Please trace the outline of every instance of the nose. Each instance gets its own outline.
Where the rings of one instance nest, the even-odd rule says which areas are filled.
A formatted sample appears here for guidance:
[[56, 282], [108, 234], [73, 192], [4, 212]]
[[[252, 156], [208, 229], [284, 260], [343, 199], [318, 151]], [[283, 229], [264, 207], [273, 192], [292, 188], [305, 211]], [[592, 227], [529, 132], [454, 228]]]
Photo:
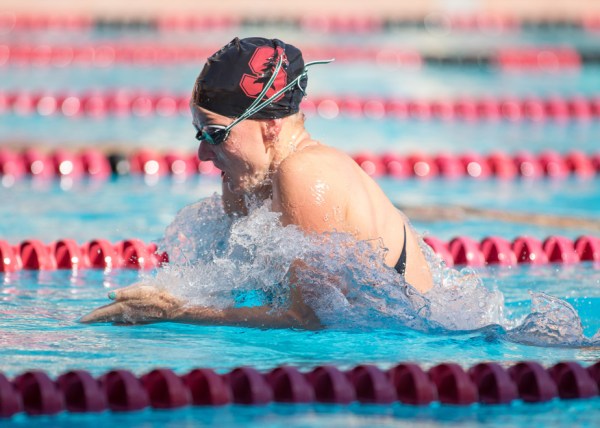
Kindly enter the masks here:
[[202, 161], [210, 161], [214, 159], [215, 158], [215, 154], [212, 149], [211, 145], [204, 141], [201, 141], [198, 150], [198, 158]]

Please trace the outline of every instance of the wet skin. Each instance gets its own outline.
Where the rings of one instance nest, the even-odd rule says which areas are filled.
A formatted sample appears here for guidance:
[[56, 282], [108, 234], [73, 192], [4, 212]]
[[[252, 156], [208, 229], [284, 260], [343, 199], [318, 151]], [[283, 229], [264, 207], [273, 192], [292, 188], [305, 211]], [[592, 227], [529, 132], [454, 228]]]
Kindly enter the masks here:
[[[280, 119], [243, 121], [232, 128], [228, 139], [220, 145], [211, 145], [204, 141], [199, 144], [198, 155], [202, 161], [212, 161], [223, 173], [223, 202], [226, 213], [244, 215], [247, 211], [244, 201], [249, 194], [261, 199], [271, 198], [273, 210], [281, 213], [281, 221], [284, 225], [295, 224], [308, 233], [319, 233], [335, 231], [349, 233], [359, 240], [381, 240], [387, 249], [384, 262], [389, 268], [395, 265], [403, 249], [405, 216], [395, 207], [375, 182], [348, 155], [311, 139], [304, 127], [302, 113]], [[321, 325], [313, 311], [303, 303], [302, 290], [310, 285], [295, 283], [290, 298], [290, 309], [272, 314], [269, 307], [217, 309], [187, 306], [164, 290], [148, 285], [135, 285], [115, 292], [115, 303], [99, 308], [82, 318], [81, 322], [103, 322], [132, 323], [166, 321], [175, 321], [202, 324], [220, 324], [265, 327], [284, 327], [317, 328]], [[407, 263], [405, 276], [408, 283], [422, 293], [433, 287], [431, 273], [412, 228], [407, 225], [406, 230]], [[192, 105], [193, 124], [198, 130], [207, 125], [228, 125], [233, 120]], [[290, 267], [289, 277], [293, 285], [297, 263]]]

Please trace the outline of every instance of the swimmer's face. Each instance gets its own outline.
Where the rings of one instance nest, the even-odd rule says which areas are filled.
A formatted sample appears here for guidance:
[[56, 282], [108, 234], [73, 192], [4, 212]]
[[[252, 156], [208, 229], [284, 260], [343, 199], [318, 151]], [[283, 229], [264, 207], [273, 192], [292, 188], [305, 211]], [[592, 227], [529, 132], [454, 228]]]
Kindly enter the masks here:
[[[224, 178], [231, 192], [238, 194], [250, 193], [262, 184], [267, 177], [271, 161], [270, 151], [264, 143], [264, 124], [259, 121], [245, 120], [232, 127], [227, 138], [220, 144], [210, 144], [205, 140], [201, 141], [198, 151], [198, 156], [201, 161], [212, 161], [217, 168], [224, 172]], [[193, 118], [192, 122], [197, 131], [207, 126], [213, 125], [228, 126], [234, 119], [219, 115], [210, 111], [193, 105], [191, 109]]]

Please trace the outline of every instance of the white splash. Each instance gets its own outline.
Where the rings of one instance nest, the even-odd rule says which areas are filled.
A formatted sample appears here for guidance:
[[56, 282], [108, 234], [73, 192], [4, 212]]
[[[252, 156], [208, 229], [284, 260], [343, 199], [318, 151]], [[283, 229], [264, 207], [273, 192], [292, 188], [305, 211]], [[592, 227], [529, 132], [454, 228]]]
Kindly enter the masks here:
[[323, 324], [330, 328], [414, 328], [422, 331], [439, 330], [473, 330], [492, 325], [501, 325], [507, 339], [515, 342], [547, 346], [583, 346], [600, 344], [600, 331], [591, 340], [584, 336], [579, 316], [567, 302], [541, 293], [532, 294], [532, 312], [522, 320], [508, 319], [505, 314], [504, 296], [499, 290], [485, 286], [479, 276], [471, 269], [455, 270], [446, 266], [425, 243], [420, 242], [434, 276], [434, 289], [421, 295], [392, 269], [383, 266], [382, 261], [386, 251], [379, 241], [357, 242], [348, 234], [334, 233], [317, 236], [308, 236], [295, 226], [281, 227], [278, 214], [271, 212], [269, 203], [252, 207], [247, 216], [232, 219], [224, 213], [219, 195], [183, 208], [166, 231], [161, 248], [169, 253], [171, 262], [159, 271], [154, 282], [194, 305], [215, 306], [270, 304], [276, 310], [287, 306], [289, 287], [286, 275], [293, 260], [302, 260], [305, 266], [299, 273], [300, 283], [311, 285], [303, 294], [307, 304], [313, 308]]

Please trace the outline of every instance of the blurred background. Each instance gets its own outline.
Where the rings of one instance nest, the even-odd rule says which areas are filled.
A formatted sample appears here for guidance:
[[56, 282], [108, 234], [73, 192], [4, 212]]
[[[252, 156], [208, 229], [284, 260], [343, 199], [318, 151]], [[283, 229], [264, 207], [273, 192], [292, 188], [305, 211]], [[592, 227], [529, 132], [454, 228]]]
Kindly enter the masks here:
[[284, 15], [295, 15], [318, 16], [324, 13], [334, 14], [340, 16], [357, 14], [378, 17], [392, 18], [410, 14], [417, 16], [435, 12], [464, 13], [497, 13], [535, 19], [546, 18], [577, 18], [584, 14], [597, 12], [600, 6], [593, 0], [538, 0], [525, 2], [517, 0], [425, 0], [416, 2], [381, 0], [373, 0], [369, 2], [334, 0], [327, 2], [319, 2], [312, 0], [301, 2], [277, 2], [266, 0], [257, 0], [250, 3], [238, 0], [210, 1], [178, 0], [166, 2], [147, 0], [133, 0], [126, 2], [115, 0], [76, 2], [69, 0], [57, 0], [50, 2], [43, 0], [3, 0], [2, 5], [5, 10], [16, 12], [41, 13], [77, 13], [108, 17], [154, 18], [160, 15], [177, 12], [184, 14], [196, 13], [205, 15], [210, 14], [229, 14], [242, 17], [280, 17]]
[[[542, 239], [554, 232], [573, 238], [585, 233], [597, 233], [600, 198], [598, 186], [600, 118], [600, 3], [592, 0], [554, 1], [433, 0], [416, 2], [382, 1], [279, 2], [207, 1], [30, 1], [4, 0], [0, 6], [0, 164], [2, 178], [0, 214], [6, 219], [0, 227], [0, 238], [15, 242], [32, 237], [49, 241], [67, 236], [80, 241], [100, 236], [115, 240], [133, 237], [149, 240], [159, 237], [178, 209], [219, 189], [218, 170], [195, 160], [196, 143], [188, 109], [189, 93], [207, 57], [234, 37], [257, 36], [276, 37], [301, 48], [307, 61], [335, 57], [334, 64], [311, 68], [307, 97], [302, 106], [308, 118], [307, 127], [314, 138], [350, 153], [376, 179], [395, 203], [404, 208], [435, 207], [434, 211], [409, 211], [420, 230], [447, 239], [462, 233], [478, 239], [493, 232], [510, 239], [525, 233]], [[509, 217], [481, 212], [485, 209], [510, 213]], [[522, 213], [553, 218], [524, 219]], [[459, 209], [441, 211], [440, 206]]]
[[[548, 365], [561, 361], [597, 362], [600, 351], [587, 340], [600, 330], [600, 269], [600, 0], [300, 0], [296, 1], [238, 0], [0, 0], [0, 278], [3, 304], [0, 331], [2, 370], [11, 375], [35, 366], [54, 375], [79, 366], [96, 373], [120, 366], [140, 374], [155, 366], [173, 367], [178, 372], [204, 366], [224, 371], [244, 364], [266, 370], [283, 363], [308, 368], [320, 364], [352, 365], [367, 362], [388, 366], [399, 361], [418, 361], [427, 366], [454, 359], [465, 365], [496, 360], [506, 367], [511, 361], [536, 360]], [[475, 281], [503, 292], [508, 316], [522, 317], [531, 311], [529, 289], [566, 299], [568, 303], [537, 303], [554, 314], [557, 324], [534, 320], [521, 338], [513, 339], [494, 327], [464, 332], [423, 334], [407, 329], [328, 330], [313, 332], [163, 324], [129, 328], [79, 325], [76, 320], [90, 309], [105, 303], [105, 291], [142, 279], [137, 268], [156, 268], [155, 245], [181, 208], [221, 191], [219, 170], [196, 159], [197, 143], [188, 105], [191, 88], [207, 57], [236, 36], [277, 37], [302, 49], [306, 60], [336, 58], [333, 64], [310, 68], [308, 94], [302, 105], [311, 137], [349, 153], [407, 215], [449, 264], [473, 266], [444, 284], [472, 294], [481, 308], [486, 308]], [[157, 426], [190, 426], [200, 423], [239, 426], [315, 426], [348, 426], [449, 425], [535, 426], [598, 425], [598, 399], [553, 401], [538, 405], [450, 407], [352, 406], [348, 414], [332, 406], [313, 412], [288, 408], [231, 406], [223, 411], [199, 408], [188, 411], [109, 414], [35, 419], [36, 426], [103, 424]], [[460, 299], [448, 302], [443, 292], [440, 306], [452, 305], [451, 324], [475, 320], [481, 312]], [[367, 293], [373, 316], [397, 297]], [[532, 347], [538, 329], [559, 348]], [[20, 427], [34, 421], [19, 416], [13, 420]], [[562, 312], [570, 303], [580, 315]], [[204, 227], [192, 221], [191, 229]]]

